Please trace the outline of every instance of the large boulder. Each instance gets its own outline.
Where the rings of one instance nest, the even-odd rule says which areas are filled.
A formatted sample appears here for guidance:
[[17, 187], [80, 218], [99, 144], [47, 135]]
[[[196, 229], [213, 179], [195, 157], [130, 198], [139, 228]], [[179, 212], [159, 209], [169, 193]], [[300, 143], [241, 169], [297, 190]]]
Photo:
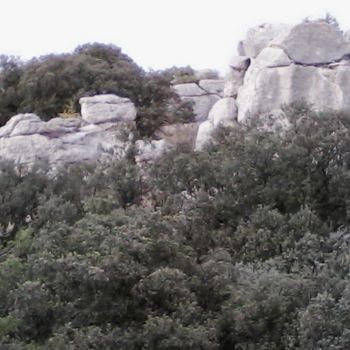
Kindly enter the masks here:
[[183, 101], [187, 101], [192, 103], [193, 107], [193, 111], [195, 116], [195, 121], [200, 122], [206, 120], [208, 117], [209, 112], [213, 105], [221, 98], [224, 85], [224, 82], [221, 80], [214, 80], [213, 82], [209, 82], [206, 80], [201, 80], [199, 84], [193, 83], [178, 84], [174, 86], [175, 91], [180, 97]]
[[324, 22], [305, 22], [291, 28], [270, 43], [268, 47], [263, 48], [249, 67], [245, 75], [243, 84], [238, 92], [237, 100], [239, 112], [238, 117], [239, 123], [257, 114], [263, 114], [280, 108], [284, 105], [296, 102], [307, 102], [316, 110], [350, 110], [350, 78], [349, 45], [339, 31], [331, 25]]
[[252, 116], [280, 108], [281, 106], [295, 102], [306, 102], [312, 105], [315, 110], [350, 110], [350, 66], [342, 65], [332, 68], [324, 68], [292, 64], [288, 66], [271, 68], [265, 67], [251, 73], [247, 78], [246, 82], [240, 91], [237, 101], [239, 106], [239, 112], [238, 121], [242, 121]]
[[81, 107], [81, 111], [82, 119], [88, 123], [92, 124], [96, 124], [108, 122], [125, 122], [134, 121], [136, 117], [137, 112], [135, 107], [129, 98], [124, 98], [110, 94], [106, 95], [99, 95], [91, 97], [84, 97], [79, 100]]
[[239, 55], [243, 56], [247, 56], [253, 58], [257, 57], [262, 50], [269, 45], [272, 40], [286, 32], [292, 27], [286, 24], [265, 24], [267, 23], [249, 29], [245, 39], [239, 43], [238, 47], [238, 51]]
[[329, 63], [340, 60], [346, 55], [350, 54], [350, 43], [345, 40], [343, 33], [333, 26], [323, 21], [310, 22], [306, 21], [289, 29], [288, 31], [280, 35], [271, 42], [269, 46], [276, 46], [282, 48], [291, 60], [296, 63], [312, 65]]
[[236, 97], [238, 92], [239, 88], [243, 83], [244, 76], [251, 62], [251, 58], [244, 56], [233, 56], [230, 61], [229, 67], [229, 71], [225, 77], [225, 82], [223, 94], [223, 97]]
[[204, 90], [207, 94], [215, 94], [221, 96], [223, 95], [224, 83], [225, 83], [223, 79], [202, 79], [204, 80], [200, 80], [198, 84], [200, 88]]
[[234, 98], [223, 98], [216, 103], [210, 111], [208, 119], [199, 125], [198, 131], [195, 144], [195, 150], [201, 150], [208, 143], [212, 140], [212, 136], [215, 130], [220, 126], [232, 126], [236, 123], [237, 119], [237, 113], [238, 111], [236, 102]]
[[[112, 158], [117, 159], [123, 158], [131, 144], [134, 126], [131, 116], [131, 106], [125, 110], [125, 118], [119, 114], [117, 121], [107, 114], [104, 123], [101, 115], [97, 124], [96, 119], [82, 118], [54, 118], [47, 122], [42, 121], [36, 114], [20, 114], [13, 117], [0, 130], [0, 160], [8, 160], [13, 161], [17, 164], [31, 165], [40, 160], [45, 160], [51, 165], [81, 162], [90, 162], [105, 161]], [[129, 104], [129, 102], [122, 102], [122, 104]], [[108, 110], [102, 106], [101, 110]], [[115, 101], [120, 99], [111, 99]]]

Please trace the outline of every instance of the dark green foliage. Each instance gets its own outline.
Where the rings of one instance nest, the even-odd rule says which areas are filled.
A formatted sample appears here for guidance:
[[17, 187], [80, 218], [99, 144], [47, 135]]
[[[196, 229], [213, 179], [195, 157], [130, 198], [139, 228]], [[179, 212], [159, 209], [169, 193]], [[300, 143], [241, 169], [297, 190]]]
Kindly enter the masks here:
[[156, 129], [164, 123], [184, 122], [193, 120], [193, 113], [190, 105], [182, 103], [171, 87], [173, 75], [166, 71], [162, 72], [146, 72], [134, 62], [116, 46], [94, 43], [80, 46], [70, 54], [50, 55], [32, 59], [24, 64], [14, 57], [0, 56], [0, 126], [6, 123], [14, 114], [28, 112], [35, 113], [44, 119], [48, 120], [62, 113], [72, 114], [80, 112], [79, 97], [110, 93], [129, 98], [135, 103], [139, 111], [137, 119], [137, 125], [142, 136], [151, 136]]
[[[257, 123], [219, 131], [215, 143], [202, 153], [192, 153], [179, 151], [167, 154], [155, 164], [149, 173], [127, 160], [96, 166], [78, 165], [59, 170], [54, 175], [39, 167], [31, 171], [15, 170], [11, 164], [3, 164], [0, 172], [1, 200], [1, 233], [5, 232], [9, 222], [15, 225], [10, 235], [1, 237], [0, 258], [0, 346], [5, 349], [176, 349], [221, 350], [348, 349], [350, 345], [350, 305], [349, 254], [350, 236], [348, 211], [350, 167], [349, 118], [341, 114], [315, 114], [304, 106], [286, 109], [291, 128], [279, 134], [266, 130]], [[33, 221], [25, 220], [29, 213]]]

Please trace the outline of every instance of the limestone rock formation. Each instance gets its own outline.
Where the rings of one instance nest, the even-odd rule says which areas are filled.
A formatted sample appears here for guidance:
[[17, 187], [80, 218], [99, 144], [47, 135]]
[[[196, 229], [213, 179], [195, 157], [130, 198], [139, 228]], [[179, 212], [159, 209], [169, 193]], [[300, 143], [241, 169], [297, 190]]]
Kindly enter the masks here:
[[252, 116], [279, 108], [285, 104], [289, 104], [293, 102], [304, 101], [312, 105], [315, 110], [350, 110], [350, 48], [342, 33], [332, 26], [324, 22], [305, 22], [291, 28], [270, 42], [266, 48], [262, 49], [247, 71], [244, 79], [244, 83], [239, 91], [237, 99], [239, 110], [238, 121], [243, 121]]
[[248, 30], [247, 34], [245, 39], [239, 43], [238, 48], [238, 52], [240, 56], [247, 56], [253, 58], [257, 57], [261, 50], [268, 46], [271, 41], [277, 37], [289, 31], [292, 26], [290, 25], [278, 23], [274, 24], [275, 23], [269, 24], [265, 23], [258, 26], [252, 28]]
[[105, 95], [99, 95], [91, 97], [84, 97], [80, 99], [82, 119], [88, 123], [92, 124], [96, 124], [108, 122], [126, 122], [135, 120], [136, 114], [136, 109], [133, 103], [128, 98], [124, 98], [110, 94]]
[[291, 28], [271, 41], [270, 46], [274, 47], [274, 46], [282, 48], [291, 60], [296, 63], [301, 64], [310, 65], [325, 64], [340, 60], [346, 55], [350, 54], [350, 43], [345, 40], [343, 33], [333, 26], [323, 21], [316, 21], [314, 22], [304, 22]]
[[232, 97], [236, 98], [239, 88], [243, 83], [244, 76], [250, 64], [251, 60], [249, 57], [243, 56], [233, 56], [230, 61], [229, 67], [229, 71], [226, 76], [225, 79], [224, 94], [223, 92], [224, 97]]
[[[238, 49], [240, 55], [232, 57], [229, 63], [229, 71], [224, 80], [206, 78], [214, 78], [214, 74], [205, 71], [197, 83], [175, 84], [174, 89], [182, 100], [192, 102], [196, 119], [194, 123], [161, 126], [153, 136], [153, 140], [137, 140], [134, 146], [136, 162], [141, 165], [153, 161], [167, 150], [183, 145], [200, 151], [211, 140], [214, 130], [221, 125], [235, 125], [255, 116], [262, 118], [262, 127], [281, 132], [288, 127], [287, 119], [281, 110], [283, 106], [291, 103], [304, 101], [312, 105], [315, 110], [350, 110], [350, 32], [342, 33], [337, 27], [322, 21], [305, 21], [299, 25], [266, 24], [250, 29]], [[10, 119], [7, 124], [0, 129], [0, 159], [9, 159], [22, 164], [30, 164], [40, 159], [46, 159], [52, 164], [86, 161], [101, 161], [115, 157], [120, 158], [124, 156], [134, 140], [132, 131], [137, 112], [133, 103], [128, 99], [113, 95], [100, 95], [80, 99], [82, 117], [69, 119], [57, 118], [44, 122], [35, 114], [20, 114]]]
[[193, 109], [195, 116], [197, 122], [206, 120], [208, 116], [211, 107], [223, 96], [224, 80], [204, 79], [205, 80], [200, 80], [198, 84], [194, 83], [187, 83], [174, 85], [174, 89], [183, 101], [188, 101], [193, 103]]
[[195, 150], [201, 150], [205, 144], [206, 144], [211, 140], [214, 130], [219, 126], [233, 126], [237, 119], [237, 113], [238, 111], [236, 102], [234, 98], [228, 97], [220, 100], [215, 104], [211, 110], [208, 118], [205, 122], [201, 123], [199, 127], [195, 145]]
[[[134, 123], [132, 116], [136, 110], [133, 106], [124, 107], [132, 103], [123, 99], [121, 110], [113, 110], [113, 103], [106, 102], [107, 107], [100, 104], [99, 108], [94, 109], [96, 118], [92, 117], [93, 113], [84, 111], [85, 118], [54, 118], [47, 122], [42, 121], [39, 117], [33, 114], [20, 114], [13, 117], [0, 130], [0, 160], [10, 160], [16, 163], [29, 166], [38, 161], [46, 161], [51, 165], [80, 162], [89, 162], [104, 161], [111, 158], [121, 159], [130, 145]], [[121, 101], [118, 97], [114, 99], [109, 96], [107, 101]], [[95, 100], [100, 101], [106, 98], [104, 95], [101, 99], [95, 98]], [[86, 105], [86, 100], [82, 99], [82, 103]], [[96, 114], [99, 109], [101, 111], [101, 115]], [[122, 110], [126, 111], [124, 116]]]

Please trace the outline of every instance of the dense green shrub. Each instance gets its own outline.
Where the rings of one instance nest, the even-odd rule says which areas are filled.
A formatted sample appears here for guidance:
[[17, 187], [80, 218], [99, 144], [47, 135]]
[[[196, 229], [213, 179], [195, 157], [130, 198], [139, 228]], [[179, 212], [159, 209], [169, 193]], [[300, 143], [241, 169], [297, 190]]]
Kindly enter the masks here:
[[[0, 242], [0, 346], [5, 349], [182, 349], [214, 350], [239, 349], [348, 349], [350, 344], [349, 289], [350, 236], [348, 215], [350, 166], [349, 119], [345, 114], [317, 114], [301, 106], [285, 110], [292, 127], [280, 135], [253, 124], [218, 131], [216, 142], [201, 153], [179, 152], [167, 153], [148, 174], [129, 160], [96, 166], [77, 165], [58, 170], [54, 175], [39, 167], [28, 171], [14, 168], [11, 164], [2, 164], [0, 174], [1, 201], [0, 206], [1, 233]], [[6, 236], [7, 223], [13, 224], [11, 234]]]
[[116, 46], [95, 43], [78, 46], [71, 54], [53, 54], [33, 59], [24, 63], [13, 57], [0, 56], [0, 127], [14, 114], [28, 112], [35, 113], [44, 119], [48, 120], [62, 113], [74, 114], [80, 111], [79, 97], [110, 93], [129, 98], [137, 105], [139, 112], [137, 124], [142, 135], [150, 136], [161, 124], [177, 122], [191, 121], [193, 117], [192, 108], [187, 104], [182, 103], [179, 98], [171, 87], [171, 82], [174, 78], [174, 72], [146, 72]]

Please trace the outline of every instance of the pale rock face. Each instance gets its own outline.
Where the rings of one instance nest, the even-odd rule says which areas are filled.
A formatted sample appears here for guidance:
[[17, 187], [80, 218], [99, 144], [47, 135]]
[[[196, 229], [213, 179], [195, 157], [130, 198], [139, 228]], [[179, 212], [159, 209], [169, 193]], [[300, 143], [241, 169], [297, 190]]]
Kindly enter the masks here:
[[346, 55], [350, 53], [350, 43], [347, 43], [342, 33], [333, 26], [321, 21], [316, 22], [304, 22], [291, 28], [285, 33], [281, 34], [270, 43], [272, 47], [276, 46], [283, 49], [293, 62], [303, 64], [308, 64], [312, 65], [329, 63], [341, 59]]
[[181, 97], [193, 97], [206, 95], [207, 93], [206, 91], [199, 87], [199, 85], [195, 83], [185, 83], [181, 84], [178, 84], [174, 85], [175, 92]]
[[253, 58], [257, 57], [260, 52], [266, 47], [270, 44], [270, 42], [278, 36], [288, 31], [291, 27], [290, 25], [282, 24], [263, 24], [256, 27], [249, 29], [247, 33], [246, 38], [239, 44], [238, 51], [239, 55], [243, 56], [247, 56]]
[[228, 125], [232, 122], [236, 121], [237, 119], [238, 110], [236, 102], [234, 98], [231, 98], [227, 97], [229, 98], [224, 98], [220, 100], [214, 105], [209, 114], [208, 120], [212, 122], [213, 126], [216, 127], [219, 125]]
[[237, 101], [239, 106], [238, 122], [257, 114], [267, 112], [293, 102], [305, 101], [311, 104], [315, 110], [350, 110], [350, 66], [339, 66], [334, 69], [324, 67], [303, 66], [292, 64], [290, 66], [274, 68], [262, 68], [249, 74], [245, 83], [239, 93]]
[[254, 63], [254, 67], [255, 67], [264, 68], [262, 67], [272, 68], [279, 67], [288, 66], [293, 62], [287, 55], [283, 49], [276, 47], [268, 47], [263, 49], [253, 63]]
[[42, 121], [39, 117], [33, 114], [20, 114], [11, 118], [6, 125], [0, 128], [0, 160], [10, 160], [18, 164], [26, 165], [30, 166], [37, 161], [41, 160], [46, 161], [51, 165], [57, 165], [69, 163], [105, 161], [109, 159], [122, 159], [131, 145], [131, 139], [133, 134], [134, 122], [129, 120], [129, 116], [125, 117], [126, 121], [101, 122], [97, 124], [93, 123], [89, 123], [80, 118], [71, 118], [67, 119], [59, 118], [54, 118], [47, 122]]
[[224, 82], [225, 84], [224, 80], [220, 79], [204, 79], [199, 81], [199, 87], [206, 91], [209, 94], [216, 94], [222, 97], [223, 96]]
[[79, 100], [79, 102], [81, 105], [81, 111], [82, 119], [88, 123], [93, 124], [97, 124], [107, 122], [125, 122], [134, 121], [136, 117], [137, 112], [135, 107], [133, 103], [128, 98], [124, 98], [114, 95], [109, 94], [107, 95], [99, 95], [91, 97], [84, 97]]
[[212, 122], [208, 120], [207, 120], [202, 123], [199, 126], [195, 144], [195, 151], [201, 151], [208, 142], [210, 142], [212, 138], [213, 130], [214, 132], [214, 127]]
[[344, 34], [344, 40], [348, 42], [350, 42], [350, 30], [347, 30]]
[[243, 84], [238, 92], [237, 100], [239, 112], [237, 121], [241, 122], [258, 114], [263, 114], [279, 108], [290, 103], [303, 101], [309, 103], [316, 110], [350, 110], [350, 67], [348, 55], [349, 51], [349, 45], [343, 35], [332, 26], [324, 22], [306, 22], [293, 27], [270, 43], [269, 47], [263, 49], [249, 67], [245, 75]]
[[201, 80], [203, 86], [209, 89], [207, 90], [195, 83], [178, 84], [174, 86], [175, 91], [180, 97], [183, 101], [187, 101], [192, 103], [193, 107], [193, 111], [195, 116], [195, 120], [198, 122], [206, 120], [208, 117], [209, 112], [211, 108], [221, 97], [219, 93], [210, 91], [217, 90], [220, 85], [221, 92], [223, 88], [222, 83], [218, 83], [215, 79], [214, 83], [210, 84], [205, 80]]
[[225, 84], [224, 88], [223, 97], [236, 97], [239, 87], [242, 85], [245, 73], [251, 63], [251, 59], [249, 57], [241, 56], [233, 56], [230, 61], [230, 69], [228, 73], [225, 78]]
[[216, 103], [210, 111], [208, 119], [199, 125], [195, 146], [195, 150], [199, 151], [208, 143], [211, 141], [213, 133], [218, 126], [233, 126], [237, 119], [237, 106], [236, 102], [234, 98], [223, 98]]

